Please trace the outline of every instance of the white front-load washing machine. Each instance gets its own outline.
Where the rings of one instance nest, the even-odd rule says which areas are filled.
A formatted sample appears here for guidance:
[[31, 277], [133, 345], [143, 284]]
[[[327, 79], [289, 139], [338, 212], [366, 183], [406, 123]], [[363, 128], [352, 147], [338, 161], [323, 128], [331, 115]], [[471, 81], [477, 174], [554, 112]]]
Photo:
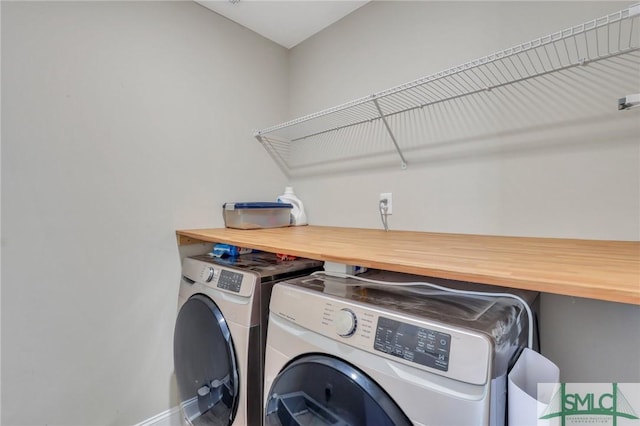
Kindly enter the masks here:
[[183, 260], [177, 319], [174, 334], [174, 367], [183, 417], [188, 424], [201, 425], [260, 425], [262, 420], [262, 392], [264, 352], [269, 298], [273, 285], [280, 280], [307, 274], [321, 268], [322, 262], [308, 259], [282, 260], [272, 253], [253, 253], [231, 258], [217, 258], [207, 255], [188, 257]]
[[[448, 426], [459, 425], [503, 425], [505, 421], [507, 371], [529, 339], [529, 320], [524, 304], [512, 298], [453, 294], [416, 286], [404, 287], [363, 283], [353, 279], [316, 275], [284, 281], [274, 286], [271, 300], [265, 366], [265, 425], [364, 425], [387, 426], [416, 425]], [[426, 278], [370, 270], [367, 277], [385, 281], [413, 281]], [[499, 289], [515, 293], [528, 304], [534, 303], [538, 293], [507, 289]], [[437, 280], [440, 285], [464, 289], [465, 283]]]

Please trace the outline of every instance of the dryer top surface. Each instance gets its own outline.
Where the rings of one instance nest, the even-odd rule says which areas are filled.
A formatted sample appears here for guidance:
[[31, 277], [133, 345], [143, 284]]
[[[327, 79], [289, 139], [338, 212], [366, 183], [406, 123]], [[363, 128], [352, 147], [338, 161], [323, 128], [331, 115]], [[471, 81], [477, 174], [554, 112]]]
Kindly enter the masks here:
[[246, 271], [247, 270], [257, 273], [260, 277], [262, 282], [273, 281], [296, 275], [306, 270], [310, 271], [319, 269], [324, 262], [321, 261], [303, 258], [296, 258], [293, 260], [283, 260], [273, 253], [260, 252], [258, 253], [249, 253], [234, 257], [214, 257], [208, 254], [194, 256], [191, 258], [217, 265]]

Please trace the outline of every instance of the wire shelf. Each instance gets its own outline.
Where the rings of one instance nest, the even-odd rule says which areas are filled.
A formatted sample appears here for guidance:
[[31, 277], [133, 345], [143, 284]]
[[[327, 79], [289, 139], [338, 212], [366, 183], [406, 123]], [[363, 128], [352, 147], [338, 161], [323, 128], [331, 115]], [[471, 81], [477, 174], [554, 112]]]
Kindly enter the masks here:
[[[255, 132], [255, 136], [287, 175], [294, 175], [308, 167], [350, 159], [394, 155], [404, 169], [408, 165], [402, 150], [408, 147], [399, 135], [408, 134], [411, 120], [431, 121], [435, 111], [440, 111], [444, 104], [461, 101], [477, 103], [483, 94], [509, 91], [520, 83], [542, 79], [553, 74], [562, 75], [583, 67], [595, 63], [612, 64], [604, 72], [623, 74], [632, 86], [636, 85], [640, 71], [640, 59], [637, 53], [640, 47], [640, 4], [597, 19], [470, 61], [458, 66], [340, 105]], [[613, 105], [622, 93], [610, 93]], [[416, 144], [426, 143], [423, 137]]]

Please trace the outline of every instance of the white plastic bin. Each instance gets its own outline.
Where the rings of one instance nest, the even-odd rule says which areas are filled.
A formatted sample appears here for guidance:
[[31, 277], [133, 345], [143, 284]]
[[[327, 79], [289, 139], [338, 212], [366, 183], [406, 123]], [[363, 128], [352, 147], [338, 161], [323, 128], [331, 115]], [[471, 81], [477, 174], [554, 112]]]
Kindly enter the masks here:
[[226, 227], [240, 229], [253, 229], [268, 228], [285, 227], [290, 225], [290, 213], [293, 205], [285, 203], [263, 202], [248, 202], [244, 203], [225, 203], [223, 206], [223, 216]]

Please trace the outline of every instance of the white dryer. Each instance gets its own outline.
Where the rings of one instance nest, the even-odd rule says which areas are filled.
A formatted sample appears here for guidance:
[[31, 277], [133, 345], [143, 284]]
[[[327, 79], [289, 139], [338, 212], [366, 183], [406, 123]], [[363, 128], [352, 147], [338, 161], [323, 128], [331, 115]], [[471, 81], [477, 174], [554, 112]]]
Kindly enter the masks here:
[[321, 268], [322, 262], [306, 259], [281, 261], [275, 254], [265, 253], [243, 255], [235, 258], [220, 259], [205, 255], [185, 258], [182, 267], [182, 278], [180, 286], [178, 312], [174, 334], [174, 365], [183, 417], [187, 423], [197, 425], [260, 425], [262, 418], [262, 389], [264, 353], [269, 297], [274, 283], [283, 279], [307, 274]]
[[[528, 340], [528, 316], [522, 303], [510, 298], [462, 296], [414, 287], [393, 287], [367, 284], [348, 278], [336, 278], [319, 275], [293, 279], [275, 285], [271, 300], [265, 366], [265, 425], [362, 425], [391, 426], [414, 425], [503, 425], [505, 421], [507, 372]], [[387, 281], [414, 281], [415, 276], [371, 271], [369, 277]], [[531, 305], [538, 293], [512, 290]], [[452, 287], [464, 287], [464, 283], [437, 280]]]

